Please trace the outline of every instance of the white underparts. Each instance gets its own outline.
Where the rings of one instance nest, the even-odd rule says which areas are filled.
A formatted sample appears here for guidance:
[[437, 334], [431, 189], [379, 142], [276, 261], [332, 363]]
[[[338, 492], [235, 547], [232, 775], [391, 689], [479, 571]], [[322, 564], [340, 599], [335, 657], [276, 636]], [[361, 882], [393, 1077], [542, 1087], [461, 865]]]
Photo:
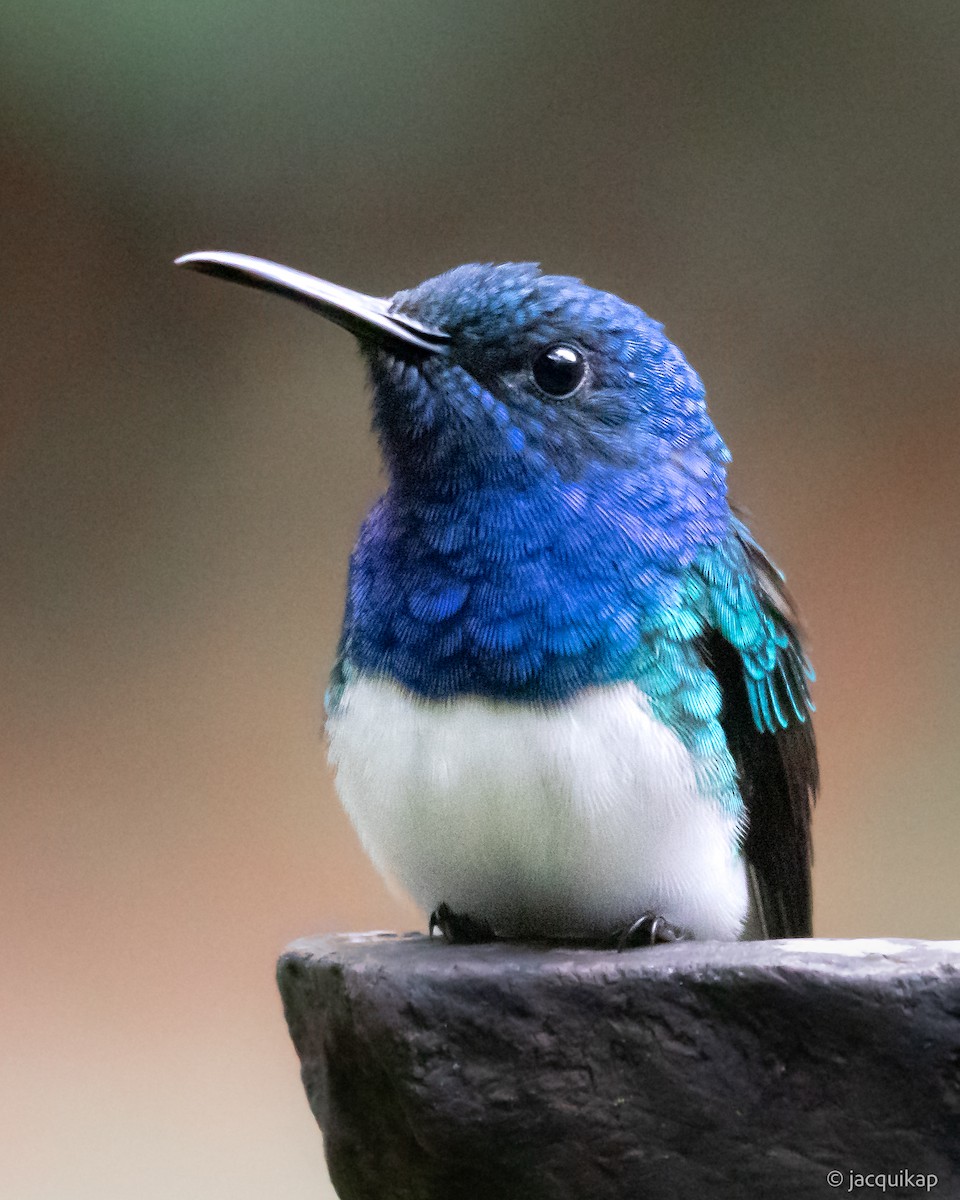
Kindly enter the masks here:
[[698, 788], [695, 763], [677, 737], [653, 716], [647, 698], [632, 684], [590, 689], [564, 705], [548, 708], [464, 698], [446, 702], [422, 701], [388, 680], [361, 677], [350, 681], [327, 727], [340, 798], [376, 866], [399, 882], [427, 913], [444, 901], [453, 911], [489, 921], [500, 934], [604, 935], [651, 910], [699, 938], [734, 939], [740, 934], [749, 904], [745, 866], [737, 848], [735, 819]]

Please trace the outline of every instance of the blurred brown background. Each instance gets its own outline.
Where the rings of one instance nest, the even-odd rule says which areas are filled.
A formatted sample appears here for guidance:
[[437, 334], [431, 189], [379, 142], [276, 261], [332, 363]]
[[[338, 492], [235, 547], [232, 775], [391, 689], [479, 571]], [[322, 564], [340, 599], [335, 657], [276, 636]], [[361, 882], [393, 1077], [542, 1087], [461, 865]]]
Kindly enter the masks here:
[[422, 915], [389, 894], [365, 860], [335, 799], [320, 737], [321, 695], [340, 620], [346, 561], [359, 520], [381, 485], [359, 361], [348, 336], [302, 309], [172, 269], [175, 254], [208, 247], [259, 253], [381, 295], [466, 260], [534, 259], [629, 297], [660, 318], [705, 377], [716, 421], [734, 452], [732, 490], [800, 597], [811, 631], [825, 787], [816, 822], [816, 924], [819, 934], [957, 937], [960, 923], [958, 776], [960, 349], [957, 345], [960, 13], [950, 1], [765, 3], [338, 4], [328, 0], [6, 0], [0, 12], [2, 367], [0, 522], [2, 1048], [0, 1194], [13, 1200], [310, 1197], [324, 1195], [322, 1149], [303, 1097], [271, 975], [285, 941], [311, 931], [423, 926]]

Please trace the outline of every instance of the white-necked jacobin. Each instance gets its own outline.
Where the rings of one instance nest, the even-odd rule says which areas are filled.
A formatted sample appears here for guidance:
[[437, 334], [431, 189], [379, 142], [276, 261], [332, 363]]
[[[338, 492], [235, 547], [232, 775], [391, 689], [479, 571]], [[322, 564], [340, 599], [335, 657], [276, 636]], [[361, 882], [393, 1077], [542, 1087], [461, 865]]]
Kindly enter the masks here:
[[730, 455], [708, 416], [702, 382], [658, 323], [622, 299], [526, 264], [464, 265], [387, 299], [372, 298], [265, 260], [226, 252], [199, 252], [177, 260], [181, 265], [295, 298], [356, 335], [372, 380], [374, 421], [390, 483], [364, 522], [351, 559], [343, 630], [327, 700], [329, 745], [340, 797], [375, 865], [402, 884], [449, 940], [481, 940], [494, 936], [597, 940], [623, 946], [686, 938], [736, 939], [748, 922], [759, 937], [810, 934], [810, 809], [819, 783], [805, 657], [793, 604], [776, 569], [728, 504], [725, 467]]

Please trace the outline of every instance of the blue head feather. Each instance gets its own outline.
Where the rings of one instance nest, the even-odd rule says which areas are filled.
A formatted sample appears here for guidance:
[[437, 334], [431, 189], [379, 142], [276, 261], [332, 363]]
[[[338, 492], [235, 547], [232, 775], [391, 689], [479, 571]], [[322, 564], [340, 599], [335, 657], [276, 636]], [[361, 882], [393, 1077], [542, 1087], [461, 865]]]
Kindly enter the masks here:
[[[364, 345], [374, 387], [374, 422], [390, 474], [390, 486], [365, 523], [353, 556], [340, 668], [386, 674], [422, 696], [442, 699], [463, 693], [553, 703], [588, 685], [637, 677], [648, 645], [668, 622], [694, 622], [687, 576], [696, 556], [725, 537], [730, 521], [724, 477], [728, 453], [707, 415], [702, 382], [657, 323], [636, 307], [569, 277], [544, 275], [532, 264], [464, 265], [394, 297], [390, 310], [448, 334], [447, 353], [427, 356], [372, 342]], [[587, 369], [581, 387], [567, 400], [544, 394], [531, 366], [541, 350], [559, 342], [582, 353]]]

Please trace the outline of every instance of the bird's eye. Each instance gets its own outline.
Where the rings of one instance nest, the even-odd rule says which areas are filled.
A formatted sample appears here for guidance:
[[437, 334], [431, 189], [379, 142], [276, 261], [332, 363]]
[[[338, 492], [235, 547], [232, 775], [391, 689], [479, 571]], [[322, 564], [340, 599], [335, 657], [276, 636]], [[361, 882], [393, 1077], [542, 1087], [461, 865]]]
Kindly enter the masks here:
[[563, 343], [557, 343], [548, 346], [538, 352], [532, 362], [532, 372], [534, 380], [539, 388], [548, 395], [555, 398], [567, 398], [577, 391], [584, 379], [586, 372], [586, 363], [583, 353], [576, 347]]

